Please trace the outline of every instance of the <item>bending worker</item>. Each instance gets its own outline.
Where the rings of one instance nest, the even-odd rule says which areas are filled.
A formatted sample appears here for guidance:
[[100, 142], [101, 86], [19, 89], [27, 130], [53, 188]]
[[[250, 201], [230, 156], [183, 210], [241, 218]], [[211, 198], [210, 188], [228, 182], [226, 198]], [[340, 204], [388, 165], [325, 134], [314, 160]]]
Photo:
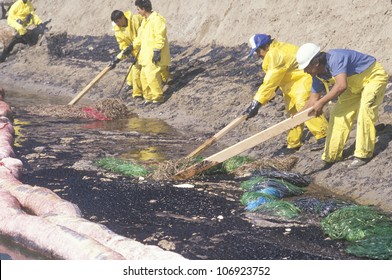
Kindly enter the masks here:
[[0, 58], [0, 62], [4, 62], [6, 58], [13, 48], [17, 43], [32, 44], [33, 38], [29, 35], [28, 28], [33, 25], [38, 27], [38, 32], [41, 33], [45, 30], [41, 20], [35, 13], [35, 11], [30, 1], [26, 0], [18, 0], [11, 6], [8, 13], [7, 22], [8, 25], [17, 31], [17, 34], [8, 46], [4, 50]]
[[134, 45], [135, 49], [140, 49], [138, 60], [142, 68], [141, 71], [141, 80], [145, 102], [144, 101], [143, 106], [151, 104], [160, 105], [164, 100], [162, 86], [162, 80], [168, 78], [168, 67], [171, 62], [169, 45], [166, 28], [166, 21], [161, 15], [154, 11], [152, 11], [152, 5], [150, 0], [136, 0], [135, 4], [140, 15], [142, 15], [144, 18], [137, 37], [134, 41]]
[[[116, 39], [119, 45], [121, 51], [113, 60], [110, 65], [112, 69], [122, 60], [131, 56], [137, 60], [137, 55], [136, 51], [132, 49], [132, 44], [137, 35], [143, 19], [142, 15], [132, 15], [130, 11], [123, 12], [118, 10], [114, 10], [111, 15], [111, 19], [114, 24], [114, 30]], [[132, 93], [132, 97], [142, 99], [143, 95], [140, 79], [140, 72], [141, 68], [138, 62], [136, 61], [131, 70], [127, 78], [127, 87], [124, 89], [127, 91], [133, 89]]]
[[378, 117], [378, 109], [383, 100], [388, 79], [387, 73], [374, 57], [353, 50], [339, 49], [333, 49], [327, 52], [321, 52], [319, 46], [308, 42], [300, 47], [296, 56], [300, 68], [313, 76], [312, 94], [306, 107], [312, 106], [317, 115], [321, 114], [325, 104], [337, 97], [339, 97], [331, 112], [325, 147], [322, 158], [327, 165], [342, 159], [344, 146], [348, 139], [355, 117], [357, 117], [357, 126], [354, 158], [349, 167], [355, 168], [366, 164], [373, 156], [376, 138], [375, 122]]
[[[271, 36], [264, 34], [256, 34], [250, 38], [249, 42], [251, 46], [252, 50], [249, 57], [255, 53], [262, 59], [263, 57], [262, 68], [265, 73], [263, 82], [255, 95], [251, 104], [244, 113], [247, 115], [247, 119], [254, 117], [258, 112], [259, 108], [275, 97], [277, 86], [282, 90], [286, 110], [289, 115], [294, 115], [304, 107], [310, 96], [312, 80], [311, 76], [298, 69], [298, 65], [295, 56], [299, 47], [287, 43], [279, 42], [271, 38]], [[316, 143], [311, 146], [311, 150], [318, 150], [324, 147], [325, 138], [327, 130], [328, 123], [324, 115], [319, 116], [304, 123], [316, 139]], [[287, 137], [287, 148], [283, 148], [282, 154], [289, 154], [294, 152], [300, 148], [302, 144], [301, 140], [304, 126], [300, 125], [290, 130]]]

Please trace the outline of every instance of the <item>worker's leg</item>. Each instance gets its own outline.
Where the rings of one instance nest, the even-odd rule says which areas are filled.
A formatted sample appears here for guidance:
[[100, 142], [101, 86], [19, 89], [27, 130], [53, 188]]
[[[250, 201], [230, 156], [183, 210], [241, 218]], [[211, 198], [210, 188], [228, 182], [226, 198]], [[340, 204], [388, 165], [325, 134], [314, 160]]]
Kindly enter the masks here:
[[347, 141], [349, 134], [353, 124], [354, 119], [358, 111], [361, 97], [360, 94], [354, 94], [348, 88], [345, 92], [340, 95], [337, 102], [332, 109], [329, 122], [326, 141], [324, 151], [322, 158], [324, 161], [333, 163], [333, 162], [341, 160], [342, 158], [344, 146]]
[[355, 157], [364, 158], [370, 158], [373, 156], [375, 144], [376, 136], [375, 123], [378, 118], [378, 109], [383, 100], [386, 89], [388, 79], [388, 75], [380, 64], [376, 63], [372, 68], [368, 76], [364, 82], [364, 87], [361, 96], [360, 105], [358, 114], [356, 138], [356, 143], [354, 155]]
[[[305, 75], [302, 73], [297, 75], [297, 77], [292, 77], [296, 80], [289, 80], [282, 86], [285, 103], [286, 108], [290, 108], [288, 111], [291, 116], [295, 114], [301, 110], [305, 105], [310, 96], [311, 92], [312, 77], [309, 75]], [[326, 137], [327, 127], [328, 129], [328, 123], [324, 115], [314, 118], [304, 123], [317, 140]], [[301, 140], [304, 126], [302, 125], [289, 131], [287, 139], [287, 148], [299, 148], [302, 144]]]
[[325, 138], [327, 134], [328, 124], [328, 122], [324, 115], [323, 115], [316, 117], [306, 122], [305, 123], [305, 124], [309, 130], [316, 139], [317, 140], [323, 138]]
[[163, 102], [162, 80], [161, 73], [161, 67], [155, 64], [150, 64], [144, 67], [146, 69], [145, 73], [148, 85], [148, 87], [151, 93], [151, 101], [156, 102]]
[[140, 74], [140, 79], [142, 87], [143, 95], [144, 98], [146, 102], [152, 102], [152, 100], [151, 89], [150, 89], [147, 77], [146, 70], [146, 66], [142, 66]]
[[141, 66], [137, 63], [135, 63], [131, 70], [132, 76], [132, 89], [133, 87], [132, 96], [133, 98], [138, 97], [143, 97], [143, 92], [140, 75], [141, 75]]
[[162, 81], [163, 83], [167, 83], [168, 81], [171, 77], [170, 73], [169, 72], [168, 66], [161, 66], [161, 75]]
[[6, 59], [6, 58], [11, 52], [16, 44], [21, 43], [25, 43], [25, 42], [24, 38], [18, 35], [16, 35], [9, 44], [9, 45], [5, 47], [1, 56], [0, 57], [0, 62], [4, 62]]
[[288, 132], [287, 141], [287, 148], [290, 149], [294, 149], [298, 148], [302, 146], [302, 144], [301, 140], [304, 126], [302, 124], [292, 129]]

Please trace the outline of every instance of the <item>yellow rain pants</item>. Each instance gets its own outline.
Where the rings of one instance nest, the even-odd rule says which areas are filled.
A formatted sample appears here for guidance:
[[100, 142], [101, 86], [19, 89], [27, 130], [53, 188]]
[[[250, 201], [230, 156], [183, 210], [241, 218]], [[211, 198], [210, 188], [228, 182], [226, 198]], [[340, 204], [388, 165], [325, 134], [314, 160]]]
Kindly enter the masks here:
[[354, 156], [360, 158], [371, 158], [373, 155], [375, 144], [376, 135], [375, 124], [378, 118], [378, 109], [383, 100], [387, 84], [388, 76], [381, 64], [375, 61], [368, 69], [361, 73], [348, 77], [348, 89], [340, 95], [331, 112], [325, 147], [322, 159], [328, 162], [333, 162], [341, 160], [345, 143], [347, 142], [355, 117], [357, 117], [356, 140]]
[[[296, 60], [297, 46], [281, 42], [273, 41], [270, 46], [263, 61], [262, 68], [265, 73], [264, 81], [253, 98], [264, 105], [273, 98], [277, 87], [282, 91], [286, 109], [289, 115], [294, 115], [304, 107], [311, 94], [312, 77], [304, 72], [303, 70], [299, 70]], [[304, 123], [317, 140], [318, 139], [325, 138], [327, 131], [328, 123], [323, 114]], [[301, 140], [304, 126], [300, 125], [288, 132], [287, 143], [287, 148], [299, 148], [302, 144]]]
[[142, 67], [141, 74], [141, 82], [145, 101], [150, 102], [163, 102], [162, 79], [161, 70], [162, 70], [160, 66], [152, 63]]
[[[13, 28], [17, 31], [20, 36], [25, 35], [27, 32], [27, 27], [34, 25], [36, 26], [42, 23], [41, 19], [36, 15], [33, 6], [30, 1], [27, 1], [25, 5], [22, 0], [17, 0], [11, 7], [8, 13], [7, 24]], [[26, 18], [30, 13], [32, 16], [30, 21], [26, 23]], [[18, 23], [17, 20], [19, 20], [23, 21], [23, 24]]]
[[[142, 68], [141, 73], [141, 80], [145, 101], [159, 102], [163, 102], [162, 79], [168, 79], [168, 67], [171, 62], [169, 44], [167, 37], [166, 26], [166, 22], [164, 18], [156, 12], [153, 12], [149, 17], [144, 20], [140, 29], [137, 37], [134, 42], [134, 47], [140, 50], [138, 61]], [[161, 50], [161, 60], [156, 64], [152, 62], [154, 50]]]
[[[121, 60], [127, 57], [122, 53], [128, 46], [132, 44], [135, 38], [137, 37], [139, 29], [144, 18], [140, 15], [134, 15], [129, 11], [125, 11], [124, 14], [128, 21], [128, 26], [124, 27], [120, 27], [114, 23], [114, 30], [116, 39], [119, 45], [121, 52], [116, 57]], [[135, 63], [127, 77], [127, 84], [133, 88], [132, 97], [142, 97], [143, 95], [140, 77], [141, 66], [137, 63]], [[133, 50], [132, 54], [135, 58], [137, 55], [137, 51]]]
[[138, 97], [143, 97], [143, 92], [141, 80], [141, 67], [137, 61], [133, 66], [127, 78], [127, 84], [132, 86], [132, 96], [133, 98]]

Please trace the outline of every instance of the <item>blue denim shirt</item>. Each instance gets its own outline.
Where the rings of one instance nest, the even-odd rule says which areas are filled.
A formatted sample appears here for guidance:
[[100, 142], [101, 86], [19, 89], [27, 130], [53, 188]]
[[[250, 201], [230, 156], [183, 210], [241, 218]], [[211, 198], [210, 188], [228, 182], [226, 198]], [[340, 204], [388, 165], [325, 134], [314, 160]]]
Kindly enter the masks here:
[[313, 93], [319, 93], [323, 91], [325, 87], [322, 80], [327, 81], [331, 80], [333, 76], [334, 77], [342, 73], [346, 73], [348, 77], [356, 74], [360, 74], [371, 66], [376, 60], [373, 56], [361, 53], [353, 50], [341, 49], [332, 49], [326, 53], [327, 64], [326, 66], [327, 74], [313, 77], [312, 90]]

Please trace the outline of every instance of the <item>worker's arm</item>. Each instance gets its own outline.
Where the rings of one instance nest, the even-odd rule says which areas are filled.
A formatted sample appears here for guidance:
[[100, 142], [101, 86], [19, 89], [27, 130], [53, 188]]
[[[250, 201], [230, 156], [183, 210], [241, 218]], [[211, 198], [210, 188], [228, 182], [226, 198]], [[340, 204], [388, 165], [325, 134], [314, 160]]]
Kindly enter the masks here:
[[346, 90], [348, 85], [347, 80], [347, 74], [345, 73], [341, 73], [334, 77], [335, 79], [335, 83], [334, 85], [328, 93], [313, 103], [313, 108], [317, 116], [321, 115], [323, 107], [330, 101], [337, 97], [341, 94]]
[[33, 24], [36, 26], [40, 25], [41, 23], [42, 25], [42, 21], [38, 16], [38, 14], [37, 16], [33, 10], [32, 13], [31, 13], [33, 17]]
[[156, 17], [154, 21], [153, 28], [153, 38], [154, 36], [153, 49], [156, 50], [160, 50], [164, 47], [166, 40], [166, 25], [165, 20], [161, 17]]

